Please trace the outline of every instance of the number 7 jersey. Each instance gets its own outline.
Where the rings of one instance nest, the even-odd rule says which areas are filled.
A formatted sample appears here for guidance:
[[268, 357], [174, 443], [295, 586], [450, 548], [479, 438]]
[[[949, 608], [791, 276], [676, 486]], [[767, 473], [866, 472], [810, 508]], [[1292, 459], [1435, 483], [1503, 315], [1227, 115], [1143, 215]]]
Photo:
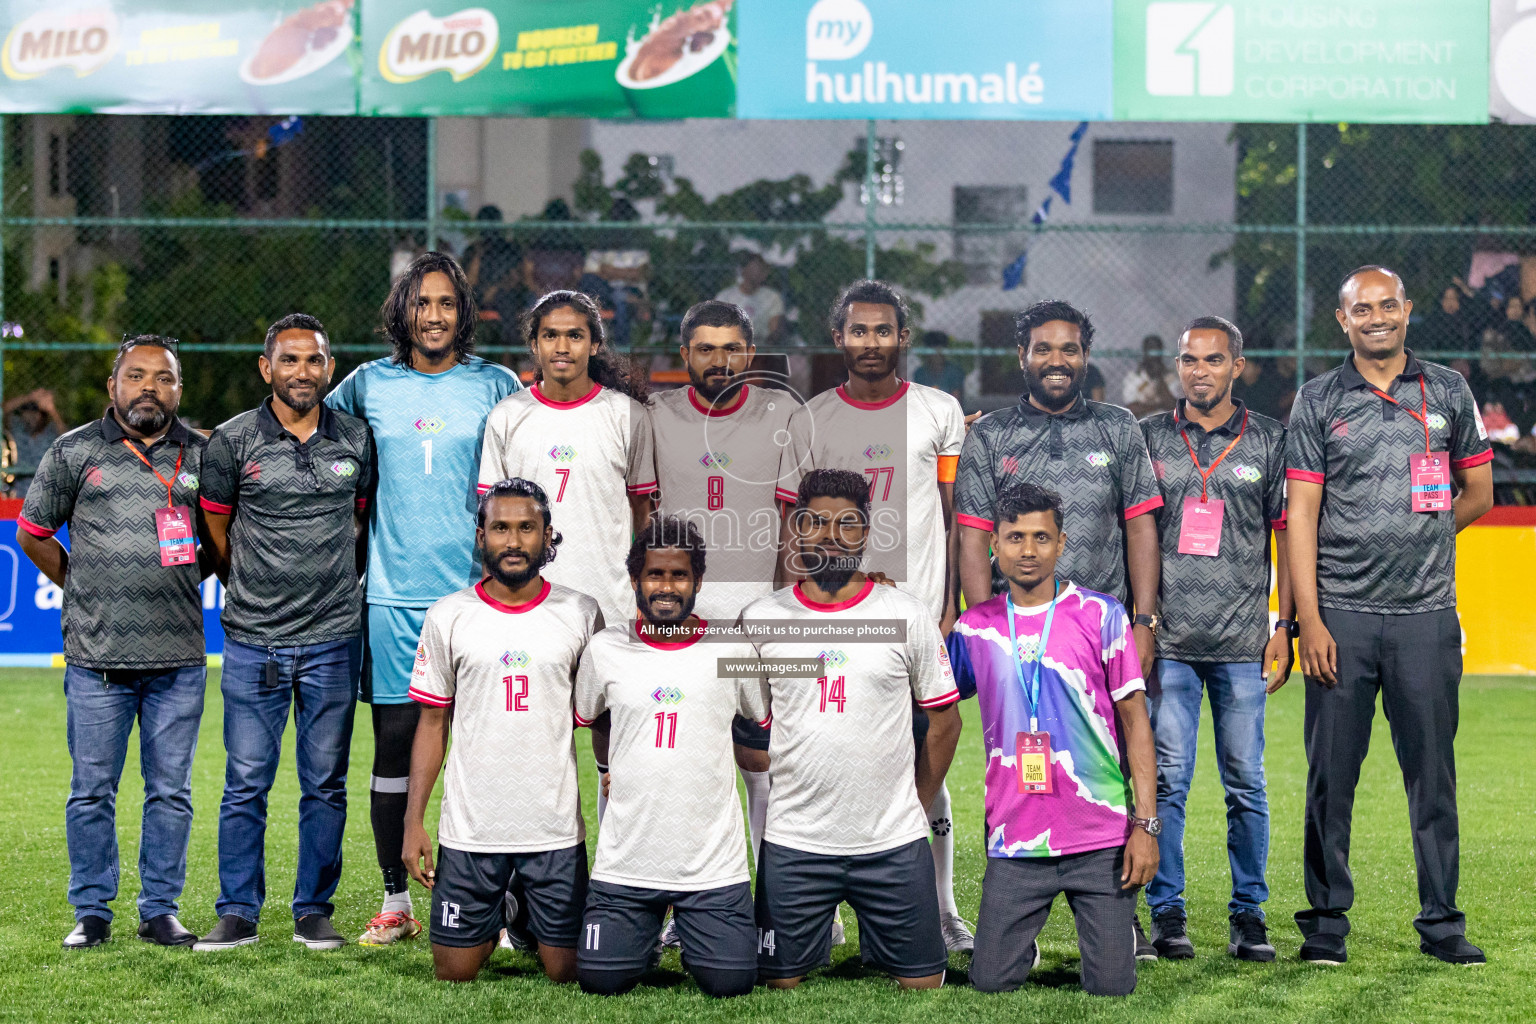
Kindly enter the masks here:
[[591, 636], [603, 626], [598, 606], [592, 598], [546, 580], [539, 598], [515, 607], [494, 600], [481, 583], [443, 598], [427, 611], [408, 694], [416, 703], [451, 709], [453, 735], [446, 762], [439, 832], [440, 844], [464, 852], [525, 853], [568, 848], [584, 840], [574, 746], [573, 690], [578, 662]]

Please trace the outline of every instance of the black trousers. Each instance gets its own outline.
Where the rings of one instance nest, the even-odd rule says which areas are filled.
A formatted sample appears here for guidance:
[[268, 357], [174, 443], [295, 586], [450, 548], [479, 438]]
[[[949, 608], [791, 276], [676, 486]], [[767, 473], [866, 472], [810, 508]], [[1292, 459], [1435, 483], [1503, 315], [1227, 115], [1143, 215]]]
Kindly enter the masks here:
[[1459, 872], [1459, 829], [1455, 795], [1454, 740], [1458, 723], [1458, 694], [1462, 668], [1459, 620], [1454, 609], [1407, 615], [1386, 615], [1323, 609], [1320, 614], [1338, 646], [1338, 686], [1330, 689], [1309, 678], [1306, 683], [1304, 735], [1308, 762], [1304, 852], [1305, 889], [1310, 908], [1294, 915], [1303, 936], [1349, 933], [1347, 914], [1354, 900], [1354, 886], [1348, 863], [1354, 795], [1368, 747], [1379, 690], [1407, 795], [1421, 909], [1413, 924], [1425, 940], [1432, 942], [1465, 932], [1464, 914], [1455, 906]]

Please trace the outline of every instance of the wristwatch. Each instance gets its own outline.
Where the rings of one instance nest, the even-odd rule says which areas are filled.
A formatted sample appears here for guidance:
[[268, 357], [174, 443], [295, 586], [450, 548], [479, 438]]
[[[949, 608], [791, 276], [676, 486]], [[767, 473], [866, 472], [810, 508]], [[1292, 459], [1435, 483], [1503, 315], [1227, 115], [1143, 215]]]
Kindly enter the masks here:
[[1277, 619], [1276, 624], [1277, 629], [1281, 628], [1285, 629], [1289, 637], [1294, 639], [1299, 636], [1299, 623], [1293, 619]]
[[1162, 832], [1162, 822], [1160, 817], [1154, 816], [1150, 818], [1139, 818], [1132, 814], [1128, 814], [1128, 818], [1133, 826], [1140, 828], [1152, 837], [1156, 837]]
[[1140, 625], [1148, 628], [1155, 633], [1159, 628], [1161, 620], [1160, 616], [1156, 614], [1137, 614], [1132, 619], [1133, 625]]

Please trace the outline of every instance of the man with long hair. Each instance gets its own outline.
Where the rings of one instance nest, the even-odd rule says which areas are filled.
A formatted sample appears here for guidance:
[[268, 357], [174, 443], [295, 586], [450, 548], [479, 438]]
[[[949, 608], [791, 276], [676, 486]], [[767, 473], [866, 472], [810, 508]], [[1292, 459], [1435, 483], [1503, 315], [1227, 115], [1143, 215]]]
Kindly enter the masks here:
[[377, 493], [370, 510], [368, 538], [366, 645], [361, 698], [371, 705], [375, 752], [370, 789], [371, 819], [384, 887], [383, 906], [359, 940], [362, 945], [381, 946], [418, 934], [406, 873], [401, 864], [410, 752], [420, 707], [407, 696], [414, 656], [428, 606], [479, 578], [474, 536], [480, 449], [486, 417], [497, 402], [522, 388], [512, 371], [472, 354], [477, 311], [471, 288], [455, 259], [432, 251], [417, 257], [394, 285], [382, 307], [380, 332], [391, 345], [391, 355], [358, 366], [326, 400], [332, 407], [368, 421], [377, 449]]

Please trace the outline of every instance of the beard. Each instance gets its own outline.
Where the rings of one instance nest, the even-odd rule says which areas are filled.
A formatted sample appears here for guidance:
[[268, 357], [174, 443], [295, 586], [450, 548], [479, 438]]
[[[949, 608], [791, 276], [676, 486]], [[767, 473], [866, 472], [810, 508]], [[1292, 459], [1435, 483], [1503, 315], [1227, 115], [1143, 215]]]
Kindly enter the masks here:
[[1074, 373], [1069, 367], [1047, 367], [1046, 372], [1063, 370], [1072, 375], [1072, 380], [1066, 392], [1059, 397], [1047, 390], [1043, 380], [1044, 373], [1038, 376], [1027, 365], [1024, 369], [1025, 384], [1029, 394], [1039, 405], [1052, 410], [1062, 410], [1071, 407], [1081, 395], [1082, 376]]
[[692, 615], [697, 599], [696, 591], [680, 604], [680, 611], [668, 615], [657, 612], [638, 585], [635, 589], [636, 604], [644, 619], [652, 625], [665, 626], [683, 623]]
[[314, 387], [307, 391], [295, 391], [291, 382], [283, 384], [274, 384], [274, 392], [287, 406], [295, 412], [302, 414], [308, 413], [318, 406], [325, 393], [324, 385], [316, 382]]
[[899, 357], [899, 350], [893, 350], [887, 355], [882, 353], [879, 362], [865, 361], [863, 353], [857, 358], [847, 358], [846, 369], [850, 376], [869, 381], [877, 381], [893, 375], [896, 369]]
[[805, 574], [827, 592], [834, 592], [846, 585], [862, 563], [863, 551], [849, 552], [843, 549], [830, 550], [818, 547], [802, 553], [801, 560], [805, 565]]
[[1204, 402], [1199, 401], [1191, 395], [1186, 394], [1186, 402], [1203, 413], [1208, 413], [1228, 397], [1231, 391], [1232, 385], [1230, 380], [1224, 389], [1217, 392], [1213, 391], [1212, 395]]
[[121, 422], [142, 433], [155, 435], [169, 424], [173, 411], [153, 396], [141, 396], [128, 404], [114, 403], [115, 410]]
[[719, 403], [741, 386], [736, 383], [738, 374], [728, 372], [722, 376], [698, 377], [689, 369], [690, 382], [701, 398], [712, 404]]
[[528, 558], [525, 568], [515, 571], [509, 571], [501, 567], [502, 558], [507, 554], [509, 549], [504, 549], [496, 558], [487, 560], [486, 568], [489, 575], [499, 583], [511, 590], [517, 590], [528, 583], [537, 576], [547, 560], [545, 548], [541, 548], [535, 552], [527, 552]]

